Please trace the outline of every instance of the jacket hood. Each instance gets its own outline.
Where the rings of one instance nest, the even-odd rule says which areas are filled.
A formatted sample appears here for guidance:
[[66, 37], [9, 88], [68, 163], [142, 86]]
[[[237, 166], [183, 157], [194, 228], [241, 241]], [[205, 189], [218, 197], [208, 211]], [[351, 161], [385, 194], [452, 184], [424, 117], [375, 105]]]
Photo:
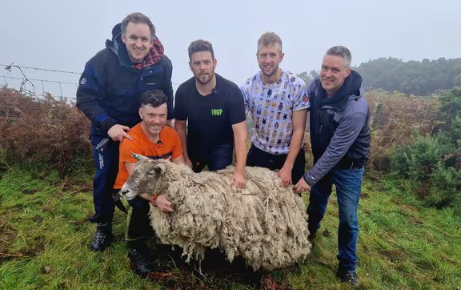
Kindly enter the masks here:
[[358, 72], [351, 70], [350, 74], [345, 80], [341, 87], [332, 97], [328, 97], [325, 88], [324, 90], [320, 83], [318, 87], [318, 95], [320, 99], [322, 106], [326, 105], [334, 107], [341, 109], [345, 107], [350, 97], [359, 98], [361, 97], [361, 93], [362, 78]]
[[120, 45], [122, 41], [121, 34], [121, 23], [119, 23], [115, 25], [112, 30], [112, 40], [107, 39], [105, 43], [106, 47], [112, 51], [117, 55], [119, 54], [119, 48], [124, 46], [122, 45]]

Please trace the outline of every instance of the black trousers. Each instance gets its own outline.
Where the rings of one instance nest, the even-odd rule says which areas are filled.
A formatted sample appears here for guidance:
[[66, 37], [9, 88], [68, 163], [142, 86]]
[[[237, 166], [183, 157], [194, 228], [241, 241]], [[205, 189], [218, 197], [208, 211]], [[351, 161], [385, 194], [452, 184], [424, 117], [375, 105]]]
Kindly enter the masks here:
[[[258, 148], [252, 144], [247, 157], [247, 166], [253, 166], [264, 167], [273, 170], [281, 169], [284, 164], [288, 154], [274, 155], [266, 152]], [[294, 165], [292, 171], [292, 183], [296, 184], [299, 180], [305, 173], [305, 154], [303, 146], [295, 159]]]
[[128, 241], [132, 241], [147, 237], [147, 236], [152, 235], [153, 231], [150, 225], [148, 216], [150, 208], [148, 201], [138, 196], [137, 196], [132, 200], [128, 201], [131, 207], [128, 218], [129, 219], [128, 223], [127, 238]]
[[193, 165], [194, 172], [200, 172], [207, 166], [210, 171], [215, 171], [223, 169], [232, 164], [233, 152], [233, 146], [229, 144], [223, 144], [212, 148], [205, 148], [201, 149], [193, 148], [192, 147], [188, 148], [189, 153], [189, 157]]

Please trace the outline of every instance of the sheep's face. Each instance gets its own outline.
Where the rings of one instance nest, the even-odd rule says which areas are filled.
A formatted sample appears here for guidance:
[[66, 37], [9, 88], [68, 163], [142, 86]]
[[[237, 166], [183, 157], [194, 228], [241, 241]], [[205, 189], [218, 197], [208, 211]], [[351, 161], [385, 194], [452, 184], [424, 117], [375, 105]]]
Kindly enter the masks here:
[[151, 195], [155, 193], [156, 184], [160, 177], [166, 170], [166, 166], [158, 161], [153, 160], [149, 158], [143, 158], [137, 162], [133, 171], [131, 175], [125, 183], [121, 190], [121, 194], [128, 200], [132, 200], [138, 195], [144, 193]]

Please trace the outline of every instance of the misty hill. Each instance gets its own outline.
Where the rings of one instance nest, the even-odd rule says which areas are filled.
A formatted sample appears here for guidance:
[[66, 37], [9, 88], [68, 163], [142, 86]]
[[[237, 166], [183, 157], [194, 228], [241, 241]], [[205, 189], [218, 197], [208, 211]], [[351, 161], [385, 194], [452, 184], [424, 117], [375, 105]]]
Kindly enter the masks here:
[[421, 61], [411, 61], [405, 62], [399, 59], [393, 58], [381, 58], [360, 64], [356, 69], [362, 76], [364, 80], [364, 85], [369, 88], [379, 88], [388, 91], [398, 91], [409, 94], [422, 95], [427, 95], [439, 90], [446, 90], [461, 85], [461, 58], [451, 59], [440, 58], [436, 60], [431, 60], [425, 59]]

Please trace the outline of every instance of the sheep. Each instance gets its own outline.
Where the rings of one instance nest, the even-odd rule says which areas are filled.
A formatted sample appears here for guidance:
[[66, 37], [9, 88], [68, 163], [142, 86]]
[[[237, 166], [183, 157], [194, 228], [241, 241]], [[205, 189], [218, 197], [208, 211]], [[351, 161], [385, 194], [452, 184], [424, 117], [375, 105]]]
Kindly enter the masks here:
[[151, 224], [158, 238], [163, 244], [177, 245], [183, 249], [183, 255], [187, 256], [187, 263], [192, 258], [199, 261], [203, 260], [206, 248], [219, 248], [231, 263], [236, 256], [242, 256], [255, 271], [261, 268], [271, 270], [285, 267], [304, 260], [310, 252], [311, 245], [308, 240], [307, 214], [301, 197], [293, 193], [292, 189], [281, 187], [279, 178], [275, 173], [265, 168], [246, 167], [247, 188], [239, 189], [231, 185], [230, 178], [234, 170], [233, 166], [214, 172], [206, 171], [195, 174], [189, 167], [162, 160], [153, 160], [146, 157], [137, 156], [139, 160], [132, 174], [120, 191], [121, 195], [129, 200], [141, 193], [162, 193], [167, 195], [174, 207], [174, 213], [164, 213], [155, 207], [151, 206], [150, 216]]

